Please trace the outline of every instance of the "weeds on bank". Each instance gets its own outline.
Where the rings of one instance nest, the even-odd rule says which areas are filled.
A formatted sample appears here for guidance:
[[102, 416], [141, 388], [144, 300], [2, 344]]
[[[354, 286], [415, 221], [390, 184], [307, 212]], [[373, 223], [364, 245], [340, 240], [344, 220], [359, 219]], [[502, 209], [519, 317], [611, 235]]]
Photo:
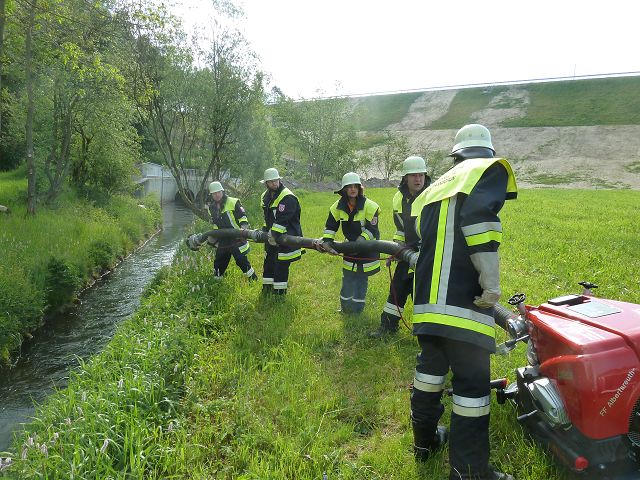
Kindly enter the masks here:
[[[341, 259], [309, 251], [292, 267], [290, 291], [285, 300], [260, 296], [260, 284], [249, 283], [232, 263], [223, 282], [213, 280], [213, 252], [205, 247], [199, 252], [181, 252], [172, 268], [162, 270], [136, 315], [124, 323], [107, 349], [73, 375], [67, 390], [58, 393], [36, 412], [36, 419], [15, 443], [14, 466], [7, 471], [18, 478], [114, 478], [321, 479], [325, 472], [328, 479], [439, 479], [448, 476], [446, 449], [419, 467], [412, 458], [408, 387], [413, 376], [417, 346], [408, 329], [385, 341], [370, 340], [366, 333], [376, 327], [388, 290], [388, 275], [383, 272], [371, 278], [366, 310], [359, 318], [337, 314]], [[638, 244], [637, 192], [549, 191], [522, 191], [518, 201], [508, 203], [503, 212], [502, 283], [505, 298], [517, 290], [526, 292], [532, 305], [579, 289], [576, 282], [587, 279], [601, 285], [599, 295], [640, 303]], [[551, 457], [525, 437], [510, 406], [493, 404], [491, 421], [492, 461], [519, 479], [567, 478]], [[303, 202], [303, 226], [306, 236], [320, 236], [332, 195], [308, 193]], [[493, 377], [513, 377], [513, 370], [526, 362], [521, 347], [509, 356], [492, 358]], [[391, 189], [366, 192], [382, 205], [381, 229], [384, 238], [391, 238]], [[250, 256], [254, 268], [261, 269], [263, 247], [253, 244]]]

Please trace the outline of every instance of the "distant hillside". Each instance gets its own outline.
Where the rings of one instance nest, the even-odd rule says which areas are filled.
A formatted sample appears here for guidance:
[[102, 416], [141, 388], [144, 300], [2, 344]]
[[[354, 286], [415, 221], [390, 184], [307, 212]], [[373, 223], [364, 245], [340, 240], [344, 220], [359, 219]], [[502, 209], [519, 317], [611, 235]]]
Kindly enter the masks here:
[[504, 86], [382, 95], [353, 99], [356, 122], [363, 138], [369, 138], [369, 144], [375, 145], [376, 131], [391, 130], [406, 135], [417, 153], [441, 156], [450, 150], [456, 130], [466, 123], [482, 123], [491, 129], [497, 153], [512, 160], [520, 183], [525, 186], [554, 186], [588, 188], [640, 188], [640, 77], [620, 77]]

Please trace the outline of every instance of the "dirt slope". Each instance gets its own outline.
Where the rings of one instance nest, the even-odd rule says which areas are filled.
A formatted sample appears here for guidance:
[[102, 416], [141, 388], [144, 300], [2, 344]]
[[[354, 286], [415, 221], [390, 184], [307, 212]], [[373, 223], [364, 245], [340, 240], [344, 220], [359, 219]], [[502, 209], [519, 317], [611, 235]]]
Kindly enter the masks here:
[[[490, 128], [497, 154], [511, 160], [517, 174], [519, 185], [526, 187], [537, 187], [548, 186], [570, 188], [625, 188], [640, 189], [640, 125], [614, 126], [503, 128], [498, 126], [501, 121], [524, 115], [524, 110], [529, 102], [528, 94], [525, 88], [514, 87], [494, 99], [485, 109], [474, 113], [473, 120]], [[415, 149], [431, 144], [430, 150], [450, 151], [456, 130], [424, 130], [434, 121], [446, 113], [457, 91], [426, 92], [415, 101], [403, 120], [388, 127], [407, 136]], [[512, 108], [493, 108], [493, 104], [509, 102]]]

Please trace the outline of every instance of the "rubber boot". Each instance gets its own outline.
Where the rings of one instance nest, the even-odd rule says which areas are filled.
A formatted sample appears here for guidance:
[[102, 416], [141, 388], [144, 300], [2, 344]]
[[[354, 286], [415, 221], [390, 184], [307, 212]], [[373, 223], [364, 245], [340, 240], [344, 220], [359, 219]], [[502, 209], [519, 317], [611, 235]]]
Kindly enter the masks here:
[[491, 465], [487, 470], [481, 473], [464, 473], [452, 470], [449, 477], [449, 480], [515, 480], [512, 475], [497, 471]]
[[432, 428], [419, 424], [412, 420], [413, 433], [414, 439], [414, 454], [416, 461], [423, 462], [427, 460], [432, 454], [443, 447], [447, 443], [448, 435], [446, 427], [438, 425], [434, 431]]
[[258, 279], [258, 275], [257, 277], [256, 273], [254, 273], [249, 277], [249, 281], [251, 282], [259, 280]]
[[389, 315], [384, 311], [381, 315], [381, 319], [380, 324], [377, 330], [371, 332], [367, 335], [371, 338], [380, 338], [396, 334], [398, 331], [399, 323], [399, 319], [396, 318]]

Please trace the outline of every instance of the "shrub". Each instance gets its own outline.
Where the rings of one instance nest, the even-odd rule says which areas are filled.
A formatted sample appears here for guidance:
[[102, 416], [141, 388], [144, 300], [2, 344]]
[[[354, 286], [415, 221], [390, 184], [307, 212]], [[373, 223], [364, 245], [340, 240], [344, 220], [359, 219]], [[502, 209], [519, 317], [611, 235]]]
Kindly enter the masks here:
[[45, 286], [47, 309], [51, 312], [62, 310], [71, 304], [81, 283], [80, 278], [74, 267], [68, 264], [65, 260], [55, 257], [51, 257], [47, 264], [45, 279]]

